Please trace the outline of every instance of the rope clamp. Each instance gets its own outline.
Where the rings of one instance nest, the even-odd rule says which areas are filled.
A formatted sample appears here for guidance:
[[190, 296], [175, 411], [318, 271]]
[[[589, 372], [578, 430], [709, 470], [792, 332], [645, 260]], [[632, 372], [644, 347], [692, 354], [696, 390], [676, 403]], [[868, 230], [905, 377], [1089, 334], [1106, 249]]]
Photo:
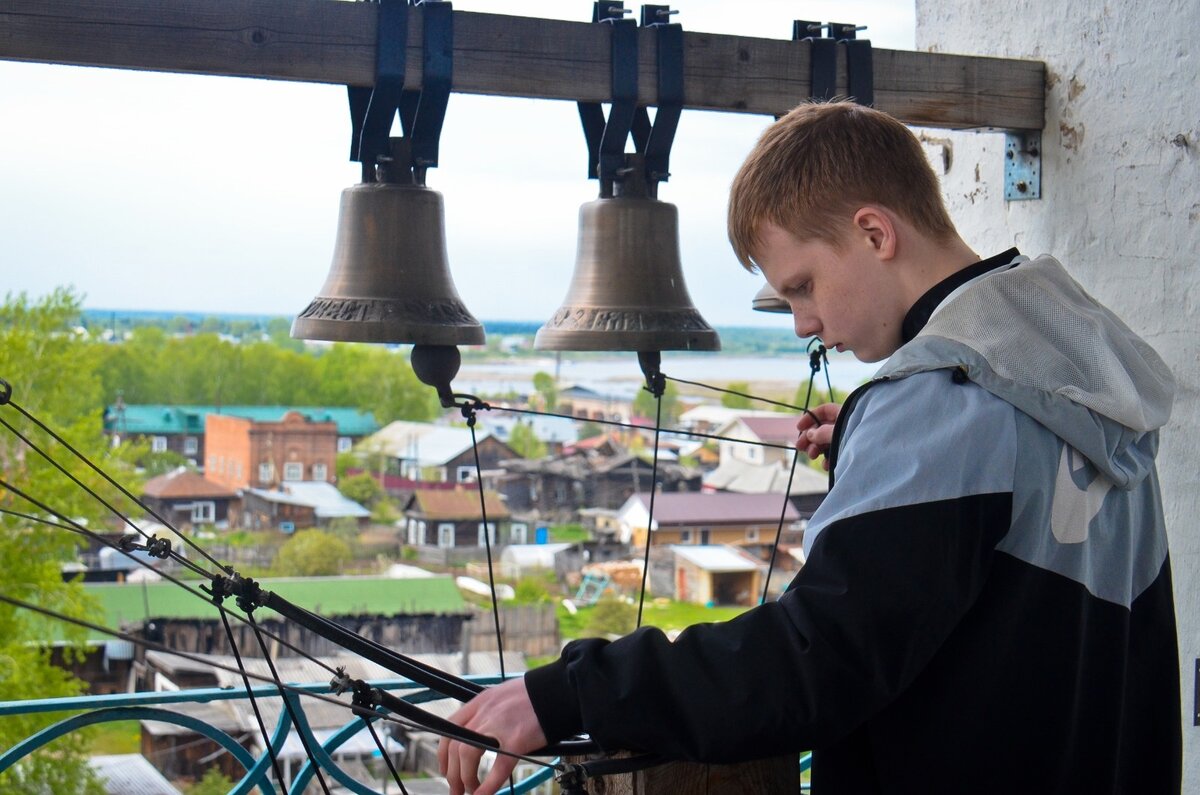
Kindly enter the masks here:
[[11, 399], [13, 389], [11, 384], [6, 380], [0, 378], [0, 405], [5, 405], [9, 403]]

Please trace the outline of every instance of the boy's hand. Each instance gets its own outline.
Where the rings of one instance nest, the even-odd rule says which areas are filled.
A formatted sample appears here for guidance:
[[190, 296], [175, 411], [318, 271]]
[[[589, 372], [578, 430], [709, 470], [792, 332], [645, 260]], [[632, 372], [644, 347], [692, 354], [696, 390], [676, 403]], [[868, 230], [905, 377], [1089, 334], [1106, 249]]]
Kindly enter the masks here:
[[[523, 679], [514, 679], [485, 690], [449, 717], [452, 722], [498, 740], [502, 749], [515, 753], [525, 754], [544, 747], [547, 741], [532, 707]], [[464, 791], [484, 795], [491, 795], [505, 784], [518, 760], [510, 756], [498, 754], [491, 770], [481, 784], [478, 778], [479, 763], [484, 750], [443, 737], [440, 741], [438, 751], [439, 768], [449, 783], [451, 795], [462, 795]]]
[[822, 455], [827, 455], [823, 462], [824, 469], [829, 470], [828, 450], [831, 445], [834, 425], [841, 408], [840, 404], [826, 403], [811, 409], [811, 413], [807, 413], [801, 416], [797, 424], [799, 435], [796, 445], [797, 450], [808, 455], [811, 461]]

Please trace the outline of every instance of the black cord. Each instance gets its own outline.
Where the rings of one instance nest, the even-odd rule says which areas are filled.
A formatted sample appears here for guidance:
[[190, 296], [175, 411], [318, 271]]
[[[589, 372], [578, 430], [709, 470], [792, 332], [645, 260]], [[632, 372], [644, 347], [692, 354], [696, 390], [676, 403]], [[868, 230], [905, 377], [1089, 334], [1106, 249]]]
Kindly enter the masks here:
[[279, 690], [285, 708], [295, 728], [309, 762], [312, 766], [319, 783], [325, 795], [330, 795], [330, 791], [304, 731], [300, 720], [296, 714], [290, 699], [286, 697], [286, 693], [272, 658], [254, 617], [252, 609], [244, 606], [246, 615], [275, 684]]
[[[484, 489], [475, 428], [475, 411], [464, 408], [464, 413], [467, 417], [467, 421], [471, 434], [475, 468], [480, 504], [488, 570], [489, 584], [492, 600], [492, 610], [494, 620], [501, 679], [506, 678], [502, 633], [500, 620], [498, 600], [496, 592], [491, 543], [491, 531], [487, 518], [485, 493]], [[465, 649], [468, 656], [471, 650]]]
[[[205, 550], [178, 530], [166, 519], [130, 492], [66, 440], [17, 403], [10, 399], [5, 403], [24, 416], [56, 441], [61, 444], [85, 464], [137, 505], [174, 532], [186, 543], [227, 574], [233, 574], [233, 569], [220, 563]], [[13, 427], [4, 422], [7, 427]]]
[[656, 395], [656, 416], [654, 446], [652, 464], [652, 480], [650, 486], [650, 491], [645, 548], [636, 627], [640, 628], [642, 621], [643, 610], [650, 559], [650, 552], [652, 537], [654, 509], [656, 491], [657, 469], [659, 453], [659, 431], [661, 424], [662, 394]]
[[383, 759], [394, 780], [399, 787], [402, 795], [409, 795], [402, 780], [375, 729], [371, 720], [363, 716], [363, 720]]
[[[282, 792], [286, 792], [287, 785], [280, 767], [276, 750], [271, 744], [271, 739], [264, 722], [250, 683], [240, 652], [224, 610], [221, 610], [221, 616], [227, 638], [240, 674], [267, 752], [271, 760], [273, 769]], [[214, 602], [219, 604], [224, 598], [218, 594], [214, 594]]]

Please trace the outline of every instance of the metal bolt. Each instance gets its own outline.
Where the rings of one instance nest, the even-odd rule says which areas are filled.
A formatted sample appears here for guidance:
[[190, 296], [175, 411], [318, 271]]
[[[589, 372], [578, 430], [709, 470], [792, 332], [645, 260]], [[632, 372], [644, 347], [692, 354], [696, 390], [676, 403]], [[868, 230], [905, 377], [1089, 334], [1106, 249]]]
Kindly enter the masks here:
[[1024, 181], [1019, 181], [1016, 185], [1018, 192], [1022, 193], [1026, 193], [1028, 190], [1028, 184]]
[[632, 9], [626, 9], [622, 7], [615, 6], [611, 6], [607, 8], [607, 12], [611, 15], [612, 14], [617, 14], [620, 16], [624, 16], [628, 14], [632, 13]]
[[661, 9], [656, 12], [656, 16], [663, 17], [667, 17], [679, 14], [679, 10], [661, 10]]
[[841, 33], [855, 32], [866, 30], [868, 26], [864, 25], [857, 26], [849, 25], [845, 25], [841, 26]]

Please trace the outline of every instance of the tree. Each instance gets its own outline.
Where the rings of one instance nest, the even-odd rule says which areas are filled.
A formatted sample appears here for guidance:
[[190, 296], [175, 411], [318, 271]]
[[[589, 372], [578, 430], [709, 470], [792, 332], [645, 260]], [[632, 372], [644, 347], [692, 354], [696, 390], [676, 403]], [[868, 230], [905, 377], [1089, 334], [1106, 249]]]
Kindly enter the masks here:
[[531, 424], [518, 421], [513, 427], [508, 443], [513, 450], [526, 459], [532, 459], [544, 457], [547, 452], [547, 447], [535, 434]]
[[580, 441], [602, 435], [605, 431], [599, 424], [589, 421], [585, 421], [579, 425], [578, 434], [578, 438]]
[[533, 375], [532, 381], [534, 389], [541, 398], [545, 411], [554, 411], [557, 405], [558, 390], [554, 378], [547, 373], [539, 371]]
[[[721, 397], [721, 405], [728, 408], [739, 409], [749, 409], [753, 407], [753, 402], [750, 398], [735, 394], [723, 393]], [[746, 382], [730, 382], [727, 388], [734, 392], [739, 392], [745, 394], [749, 394], [749, 384]]]
[[624, 635], [634, 630], [636, 622], [636, 607], [611, 596], [604, 596], [594, 606], [589, 617], [586, 630], [589, 635], [601, 636]]
[[[662, 398], [661, 424], [665, 427], [676, 425], [680, 412], [678, 390], [674, 382], [667, 382]], [[635, 415], [654, 420], [657, 413], [656, 398], [647, 389], [640, 389], [634, 399], [632, 407]]]
[[338, 574], [349, 560], [351, 555], [350, 547], [345, 541], [332, 534], [316, 529], [308, 529], [297, 532], [293, 537], [283, 544], [277, 554], [272, 569], [277, 576], [325, 576]]
[[371, 474], [363, 472], [359, 474], [348, 477], [338, 482], [338, 490], [346, 497], [369, 508], [385, 496], [384, 489]]
[[[73, 334], [80, 312], [79, 299], [71, 290], [59, 289], [34, 302], [24, 295], [8, 296], [0, 309], [0, 375], [12, 385], [12, 400], [65, 438], [77, 449], [128, 484], [129, 468], [120, 451], [110, 450], [101, 432], [102, 385], [97, 373], [97, 345]], [[0, 517], [0, 591], [12, 598], [37, 604], [51, 610], [83, 618], [93, 618], [96, 609], [77, 583], [63, 583], [60, 564], [75, 557], [78, 537], [66, 531], [6, 515]], [[5, 605], [0, 606], [0, 701], [79, 695], [85, 685], [51, 663], [48, 641], [65, 640], [82, 648], [85, 633], [63, 623]], [[0, 470], [5, 481], [68, 516], [100, 521], [105, 509], [6, 430], [0, 429]], [[28, 756], [0, 778], [0, 793], [81, 793], [104, 792], [85, 762], [85, 736], [75, 733], [56, 741], [52, 749]], [[0, 414], [92, 487], [100, 489], [99, 478], [88, 473], [59, 446], [9, 408], [0, 408]], [[9, 716], [0, 722], [0, 747], [6, 748], [40, 730], [54, 719], [41, 715]], [[36, 515], [41, 511], [10, 491], [0, 492], [0, 506]]]

